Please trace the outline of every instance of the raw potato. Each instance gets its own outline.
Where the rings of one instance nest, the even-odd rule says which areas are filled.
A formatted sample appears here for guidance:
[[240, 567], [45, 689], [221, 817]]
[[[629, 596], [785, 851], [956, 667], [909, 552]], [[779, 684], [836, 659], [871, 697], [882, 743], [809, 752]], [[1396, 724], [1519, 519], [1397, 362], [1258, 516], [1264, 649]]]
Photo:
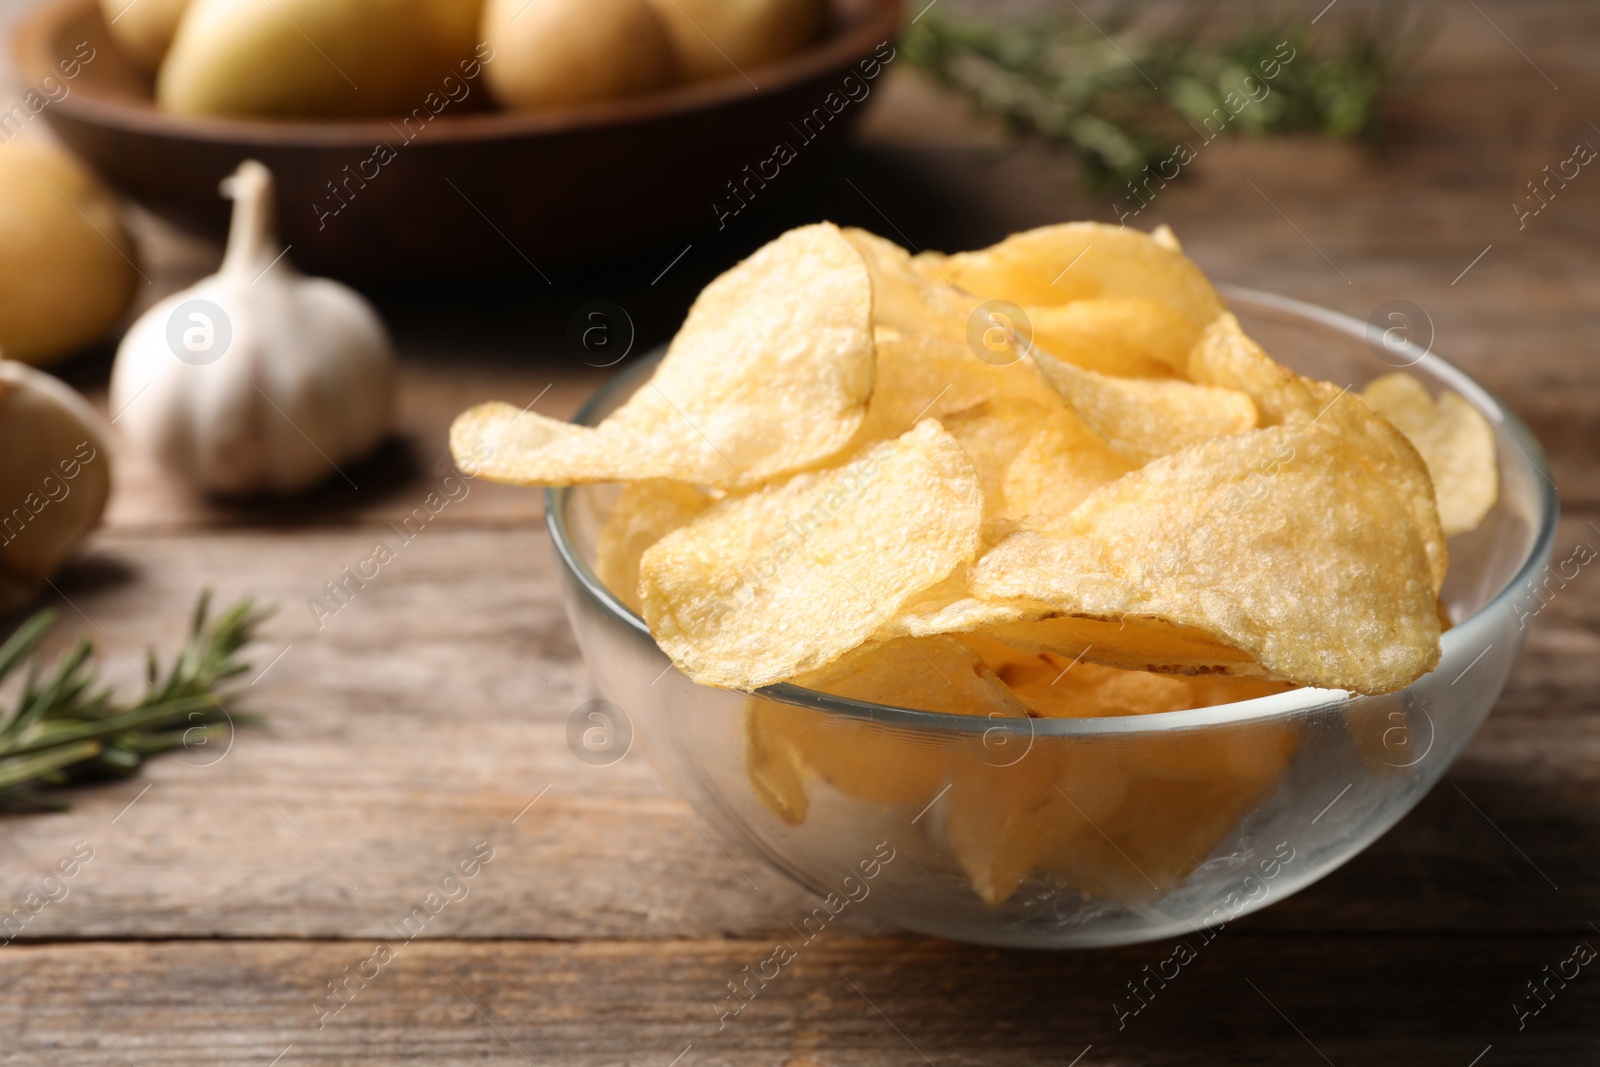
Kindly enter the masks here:
[[20, 608], [45, 585], [101, 517], [111, 489], [111, 458], [103, 440], [101, 418], [82, 397], [56, 378], [12, 361], [0, 361], [0, 508], [0, 571], [0, 612]]
[[833, 470], [798, 475], [786, 483], [724, 501], [647, 550], [641, 562], [640, 593], [650, 632], [679, 669], [698, 683], [749, 690], [824, 667], [861, 644], [914, 597], [972, 559], [977, 551], [982, 501], [973, 467], [958, 443], [933, 420], [926, 420], [895, 442], [875, 445], [859, 458]]
[[561, 105], [619, 98], [667, 87], [677, 78], [677, 63], [665, 23], [648, 0], [485, 0], [481, 36], [493, 50], [495, 60], [484, 68], [491, 93], [502, 106], [515, 110], [535, 110]]
[[154, 74], [171, 45], [181, 18], [190, 0], [100, 0], [101, 13], [110, 31], [123, 53], [145, 72]]
[[132, 242], [123, 227], [110, 194], [88, 170], [52, 143], [30, 137], [9, 142], [0, 151], [0, 356], [36, 365], [47, 365], [102, 337], [120, 320], [130, 305], [137, 275]]
[[[461, 72], [460, 64], [473, 63], [480, 13], [479, 0], [192, 0], [162, 65], [157, 83], [157, 101], [164, 110], [189, 115], [283, 117], [339, 117], [405, 115], [419, 108], [429, 115], [445, 98], [444, 78]], [[477, 58], [489, 64], [493, 54], [484, 48]]]
[[665, 477], [707, 486], [747, 489], [834, 457], [851, 444], [864, 418], [874, 376], [871, 281], [860, 255], [830, 223], [791, 230], [712, 282], [699, 296], [653, 378], [596, 428], [580, 427], [501, 403], [482, 404], [458, 416], [451, 430], [451, 448], [458, 462], [472, 462], [483, 477], [515, 484], [569, 484]]
[[689, 82], [739, 76], [766, 62], [789, 54], [819, 36], [826, 23], [828, 10], [827, 0], [651, 0], [668, 28], [684, 75]]
[[1494, 431], [1486, 419], [1457, 393], [1446, 390], [1436, 403], [1425, 387], [1414, 377], [1397, 371], [1367, 384], [1361, 396], [1403, 433], [1424, 458], [1436, 492], [1442, 528], [1447, 537], [1475, 529], [1495, 503], [1498, 492], [1498, 472]]

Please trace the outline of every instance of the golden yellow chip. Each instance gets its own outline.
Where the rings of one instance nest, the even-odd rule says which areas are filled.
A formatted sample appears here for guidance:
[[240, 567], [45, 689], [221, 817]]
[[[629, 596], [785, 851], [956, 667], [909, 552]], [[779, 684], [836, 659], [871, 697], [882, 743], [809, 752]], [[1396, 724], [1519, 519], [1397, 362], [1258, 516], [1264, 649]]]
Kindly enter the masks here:
[[1260, 426], [1313, 425], [1337, 433], [1392, 484], [1405, 502], [1425, 545], [1435, 594], [1442, 586], [1449, 559], [1430, 476], [1423, 458], [1401, 432], [1346, 388], [1300, 376], [1274, 362], [1255, 342], [1244, 334], [1234, 316], [1227, 313], [1208, 326], [1189, 358], [1189, 377], [1195, 381], [1228, 387], [1247, 393], [1256, 404]]
[[1071, 416], [1058, 405], [1052, 410], [1031, 401], [1000, 399], [982, 403], [942, 419], [944, 426], [961, 444], [972, 460], [984, 498], [986, 520], [997, 517], [1006, 512], [1005, 489], [1009, 468], [1034, 435], [1057, 419], [1066, 420]]
[[1095, 490], [1136, 469], [1133, 463], [1075, 413], [1063, 412], [1035, 432], [1007, 466], [1002, 487], [1003, 515], [1019, 520], [1041, 515], [1067, 516]]
[[930, 334], [905, 334], [881, 328], [876, 335], [876, 383], [861, 434], [861, 440], [881, 440], [900, 436], [922, 418], [942, 419], [985, 402], [1005, 399], [1027, 401], [1047, 409], [1063, 407], [1063, 399], [1029, 361], [1020, 359], [1003, 365], [987, 363], [972, 352], [964, 339]]
[[855, 700], [929, 711], [974, 715], [998, 713], [1010, 716], [1025, 716], [1026, 710], [983, 658], [969, 646], [950, 636], [934, 636], [922, 638], [903, 638], [860, 647], [818, 671], [797, 675], [791, 681], [796, 685]]
[[578, 427], [500, 403], [481, 404], [458, 417], [451, 429], [451, 447], [459, 462], [474, 462], [482, 475], [498, 482], [556, 485], [663, 477], [704, 485], [749, 488], [827, 459], [849, 446], [864, 417], [874, 373], [871, 280], [860, 254], [831, 223], [792, 229], [705, 287], [652, 379], [596, 428]]
[[1148, 300], [1172, 310], [1197, 326], [1204, 326], [1226, 309], [1204, 273], [1170, 243], [1133, 229], [1091, 222], [1077, 222], [1043, 227], [1014, 235], [985, 250], [928, 258], [950, 282], [982, 299], [1005, 299], [1026, 307], [1045, 307], [1098, 298], [1128, 298]]
[[[942, 789], [945, 764], [944, 748], [922, 733], [905, 731], [752, 696], [746, 712], [746, 766], [758, 795], [771, 810], [790, 823], [802, 822], [809, 805], [806, 781], [818, 778], [847, 796], [877, 805], [926, 804]], [[842, 697], [874, 703], [961, 714], [1023, 716], [1026, 711], [984, 661], [967, 646], [951, 638], [938, 636], [868, 645], [851, 652], [821, 671], [796, 676], [794, 684]]]
[[1219, 436], [1241, 433], [1257, 426], [1256, 408], [1250, 397], [1237, 389], [1173, 380], [1156, 380], [1112, 377], [1084, 369], [1036, 350], [1030, 357], [1046, 379], [1061, 393], [1071, 408], [1104, 437], [1109, 445], [1135, 466]]
[[933, 334], [958, 342], [965, 337], [967, 320], [978, 303], [976, 299], [939, 278], [931, 272], [917, 268], [906, 250], [892, 242], [860, 229], [846, 228], [841, 232], [863, 257], [873, 282], [873, 319], [875, 324], [909, 336]]
[[[1019, 532], [986, 554], [972, 570], [971, 586], [981, 599], [1008, 600], [1102, 620], [1156, 620], [1191, 629], [1248, 656], [1277, 680], [1370, 693], [1399, 689], [1438, 663], [1440, 632], [1424, 543], [1411, 517], [1409, 502], [1366, 461], [1365, 449], [1322, 427], [1298, 424], [1224, 437], [1162, 459], [1096, 492], [1071, 516], [1048, 530]], [[1096, 649], [1087, 656], [1105, 662]]]
[[1412, 376], [1398, 371], [1370, 382], [1362, 392], [1363, 399], [1399, 429], [1422, 455], [1434, 485], [1442, 528], [1447, 537], [1474, 529], [1493, 506], [1499, 493], [1495, 432], [1484, 416], [1456, 392], [1444, 391], [1436, 403], [1423, 384]]
[[748, 690], [823, 667], [862, 643], [922, 591], [938, 583], [975, 556], [982, 517], [982, 497], [972, 465], [961, 446], [933, 420], [925, 420], [896, 441], [877, 444], [843, 467], [796, 476], [786, 483], [722, 502], [648, 549], [641, 562], [640, 591], [644, 615], [658, 643], [679, 668], [698, 683]]
[[697, 487], [662, 478], [627, 483], [623, 488], [601, 531], [596, 548], [595, 574], [608, 589], [636, 613], [640, 612], [638, 589], [639, 561], [645, 551], [667, 534], [685, 525], [714, 502], [714, 496]]
[[1059, 306], [1025, 308], [1033, 333], [1033, 343], [1049, 354], [1086, 369], [1115, 376], [1169, 378], [1184, 375], [1188, 353], [1201, 334], [1201, 326], [1182, 315], [1151, 300], [1124, 297], [1120, 299], [1086, 299]]

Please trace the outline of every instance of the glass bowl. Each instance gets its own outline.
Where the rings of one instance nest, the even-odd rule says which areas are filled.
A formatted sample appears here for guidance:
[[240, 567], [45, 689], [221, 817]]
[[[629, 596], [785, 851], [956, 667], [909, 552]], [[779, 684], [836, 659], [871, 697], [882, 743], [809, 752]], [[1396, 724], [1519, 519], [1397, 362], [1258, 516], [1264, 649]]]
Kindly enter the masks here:
[[[1451, 567], [1441, 596], [1456, 624], [1444, 633], [1439, 668], [1397, 693], [1374, 697], [1320, 689], [1301, 689], [1204, 709], [1110, 718], [1016, 719], [934, 713], [852, 701], [780, 683], [752, 695], [696, 685], [672, 668], [643, 623], [598, 581], [591, 568], [597, 538], [617, 489], [605, 486], [547, 490], [547, 522], [561, 561], [566, 609], [600, 691], [629, 717], [651, 762], [706, 820], [824, 900], [794, 928], [808, 940], [845, 908], [922, 933], [992, 945], [1030, 947], [1102, 946], [1140, 942], [1223, 924], [1311, 884], [1354, 856], [1398, 821], [1442, 776], [1493, 707], [1522, 648], [1534, 576], [1549, 561], [1558, 505], [1540, 448], [1522, 422], [1475, 380], [1394, 331], [1274, 294], [1224, 287], [1224, 295], [1243, 324], [1277, 359], [1299, 372], [1355, 387], [1401, 367], [1435, 391], [1453, 388], [1483, 413], [1497, 430], [1501, 498], [1479, 529], [1450, 540]], [[605, 386], [577, 416], [592, 425], [629, 396], [653, 366], [643, 361]]]

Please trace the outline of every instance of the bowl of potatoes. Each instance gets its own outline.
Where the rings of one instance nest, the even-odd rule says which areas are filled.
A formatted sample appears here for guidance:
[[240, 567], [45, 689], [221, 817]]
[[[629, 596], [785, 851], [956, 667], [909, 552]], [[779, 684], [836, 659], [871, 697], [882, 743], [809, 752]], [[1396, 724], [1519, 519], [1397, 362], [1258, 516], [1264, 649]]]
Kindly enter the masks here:
[[839, 144], [895, 55], [899, 0], [437, 0], [49, 0], [18, 27], [11, 47], [27, 91], [5, 129], [39, 118], [119, 192], [187, 230], [221, 238], [228, 215], [217, 184], [248, 157], [264, 162], [277, 176], [279, 224], [297, 262], [318, 273], [352, 277], [413, 276], [548, 267], [634, 247], [700, 226], [723, 225], [756, 196], [775, 198]]

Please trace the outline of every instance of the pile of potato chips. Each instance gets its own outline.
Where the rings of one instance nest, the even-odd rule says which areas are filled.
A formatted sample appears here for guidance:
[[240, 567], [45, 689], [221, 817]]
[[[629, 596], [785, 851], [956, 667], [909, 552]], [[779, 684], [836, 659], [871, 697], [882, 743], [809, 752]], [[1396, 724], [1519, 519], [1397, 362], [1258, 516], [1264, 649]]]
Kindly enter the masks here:
[[[495, 402], [466, 411], [451, 429], [454, 455], [484, 477], [519, 484], [625, 483], [598, 545], [597, 575], [638, 613], [680, 670], [699, 683], [749, 691], [783, 680], [846, 698], [931, 711], [1025, 719], [1129, 715], [1212, 706], [1310, 685], [1381, 694], [1402, 688], [1438, 663], [1447, 536], [1475, 527], [1498, 493], [1493, 429], [1461, 396], [1432, 397], [1414, 377], [1391, 373], [1358, 392], [1291, 373], [1255, 345], [1171, 235], [1076, 222], [1027, 232], [978, 253], [915, 255], [869, 233], [821, 224], [790, 231], [706, 287], [651, 380], [595, 428], [571, 425]], [[918, 810], [948, 796], [937, 821], [977, 894], [996, 905], [1033, 873], [1046, 872], [1093, 896], [1146, 901], [1178, 884], [1281, 778], [1299, 743], [1298, 727], [1281, 721], [1106, 741], [1040, 736], [1014, 757], [754, 695], [747, 701], [745, 758], [754, 792], [785, 822], [805, 821], [813, 781], [860, 802]]]
[[[452, 429], [452, 449], [488, 478], [522, 484], [626, 483], [600, 548], [599, 575], [645, 618], [662, 649], [697, 683], [749, 690], [784, 680], [838, 691], [838, 678], [871, 676], [884, 659], [917, 668], [960, 639], [1107, 668], [1190, 676], [1225, 675], [1380, 694], [1403, 687], [1437, 664], [1446, 535], [1473, 527], [1496, 499], [1492, 428], [1458, 395], [1434, 400], [1414, 378], [1391, 374], [1358, 393], [1288, 372], [1251, 341], [1171, 235], [1077, 222], [1030, 231], [976, 253], [916, 256], [869, 233], [820, 224], [788, 232], [707, 286], [651, 380], [597, 427], [572, 426], [496, 402], [464, 412]], [[1072, 686], [1032, 699], [1007, 681], [970, 693], [964, 682], [920, 704], [950, 711], [1027, 706], [1033, 714], [1106, 713]]]

